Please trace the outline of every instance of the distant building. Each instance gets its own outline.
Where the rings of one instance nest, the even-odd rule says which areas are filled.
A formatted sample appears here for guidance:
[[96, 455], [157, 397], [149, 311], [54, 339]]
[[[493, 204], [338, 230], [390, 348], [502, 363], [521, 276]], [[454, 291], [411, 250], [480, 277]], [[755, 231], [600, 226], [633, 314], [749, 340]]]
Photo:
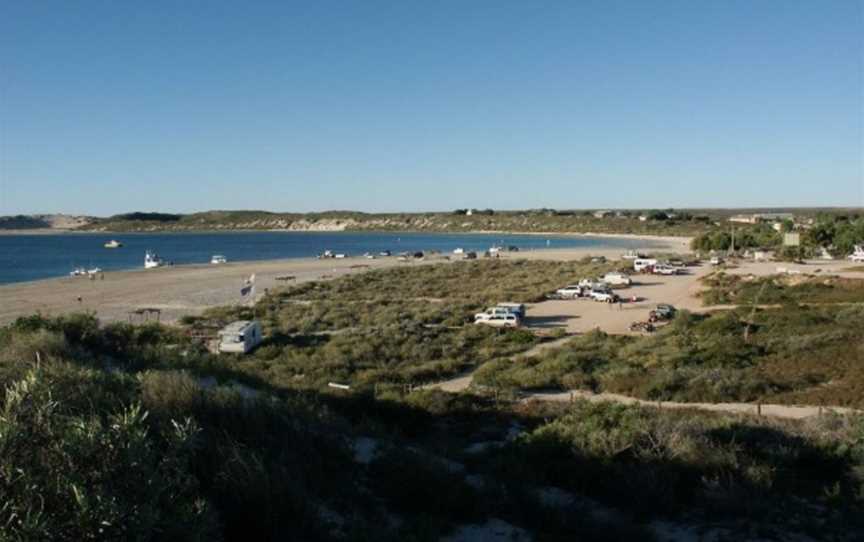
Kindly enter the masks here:
[[793, 213], [755, 213], [753, 214], [745, 214], [735, 215], [729, 218], [728, 221], [736, 223], [756, 224], [768, 222], [791, 220], [795, 219]]
[[600, 219], [608, 217], [613, 216], [614, 212], [607, 210], [598, 210], [593, 213], [594, 218], [600, 218]]
[[648, 216], [644, 215], [641, 215], [638, 217], [639, 221], [644, 222], [648, 220]]
[[468, 209], [465, 214], [467, 215], [465, 216], [472, 216], [474, 211], [473, 209]]

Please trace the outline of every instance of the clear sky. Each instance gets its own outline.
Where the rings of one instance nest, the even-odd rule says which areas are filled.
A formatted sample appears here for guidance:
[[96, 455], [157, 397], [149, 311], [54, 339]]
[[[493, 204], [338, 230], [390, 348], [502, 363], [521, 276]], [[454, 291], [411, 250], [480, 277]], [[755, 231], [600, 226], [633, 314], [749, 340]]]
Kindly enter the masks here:
[[238, 208], [295, 211], [350, 209], [373, 211], [552, 207], [559, 208], [814, 205], [864, 205], [864, 0], [840, 1], [504, 1], [200, 1], [0, 1], [0, 214], [47, 212], [106, 214], [136, 210], [185, 211]]

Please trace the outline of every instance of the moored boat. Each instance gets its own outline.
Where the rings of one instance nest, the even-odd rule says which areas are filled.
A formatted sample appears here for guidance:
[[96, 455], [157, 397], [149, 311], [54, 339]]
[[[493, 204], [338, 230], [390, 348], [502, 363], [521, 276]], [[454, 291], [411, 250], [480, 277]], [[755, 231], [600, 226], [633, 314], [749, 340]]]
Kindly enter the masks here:
[[164, 265], [162, 259], [154, 252], [149, 250], [145, 252], [145, 260], [144, 265], [145, 269], [148, 269], [160, 267]]

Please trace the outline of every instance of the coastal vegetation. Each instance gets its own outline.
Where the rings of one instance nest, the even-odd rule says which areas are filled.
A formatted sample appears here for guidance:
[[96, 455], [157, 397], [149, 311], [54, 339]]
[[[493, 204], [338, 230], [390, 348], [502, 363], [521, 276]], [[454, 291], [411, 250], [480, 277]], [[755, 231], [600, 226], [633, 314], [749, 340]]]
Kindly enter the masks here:
[[[864, 418], [829, 415], [801, 422], [582, 402], [551, 404], [518, 401], [512, 390], [545, 388], [608, 390], [654, 399], [802, 402], [862, 406], [861, 337], [864, 315], [852, 284], [814, 293], [806, 281], [789, 285], [773, 277], [752, 280], [713, 275], [707, 281], [706, 299], [737, 299], [745, 308], [708, 315], [682, 314], [653, 337], [622, 337], [593, 332], [530, 357], [522, 354], [545, 339], [523, 330], [496, 330], [470, 324], [472, 313], [498, 301], [535, 302], [561, 284], [613, 270], [618, 263], [523, 261], [507, 259], [392, 268], [273, 290], [254, 306], [216, 308], [179, 326], [102, 324], [92, 315], [21, 318], [0, 331], [0, 524], [9, 539], [336, 540], [438, 540], [467, 526], [521, 529], [540, 539], [620, 540], [664, 538], [669, 529], [738, 538], [752, 534], [783, 539], [793, 534], [819, 539], [852, 540], [864, 525]], [[258, 317], [267, 329], [267, 341], [249, 356], [213, 355], [202, 340], [228, 320]], [[458, 394], [418, 388], [418, 384], [475, 368], [476, 391]], [[753, 289], [784, 307], [753, 310]], [[348, 390], [329, 388], [330, 381], [350, 386]], [[813, 296], [829, 301], [811, 305]]]
[[[733, 227], [701, 232], [691, 242], [691, 248], [696, 251], [704, 252], [713, 251], [726, 251], [733, 247], [733, 239], [735, 249], [762, 248], [778, 249], [785, 256], [798, 259], [808, 257], [820, 256], [823, 249], [838, 257], [845, 257], [853, 251], [855, 245], [864, 243], [864, 219], [859, 212], [851, 212], [823, 213], [816, 214], [806, 226], [799, 228], [790, 220], [783, 221], [779, 231], [774, 229], [771, 224], [735, 225], [733, 238]], [[800, 247], [782, 247], [783, 238], [782, 233], [798, 232], [800, 236]]]
[[339, 394], [298, 391], [247, 378], [240, 358], [213, 376], [200, 364], [196, 371], [178, 368], [182, 361], [199, 355], [182, 334], [162, 326], [99, 325], [92, 317], [82, 315], [51, 319], [25, 318], [0, 331], [0, 490], [5, 498], [0, 514], [4, 538], [22, 540], [242, 540], [283, 539], [326, 540], [437, 540], [467, 525], [502, 524], [532, 532], [537, 539], [650, 540], [667, 529], [720, 533], [735, 538], [754, 532], [784, 540], [791, 532], [819, 539], [852, 540], [861, 527], [864, 486], [864, 419], [829, 416], [806, 422], [778, 422], [740, 417], [577, 402], [571, 405], [522, 404], [499, 397], [426, 391]]
[[[480, 210], [459, 209], [450, 212], [400, 213], [367, 213], [352, 211], [330, 211], [314, 213], [286, 213], [250, 210], [227, 210], [182, 214], [143, 212], [126, 213], [107, 217], [69, 217], [61, 221], [26, 222], [24, 217], [0, 217], [0, 229], [7, 227], [55, 227], [97, 231], [125, 232], [253, 230], [473, 232], [478, 231], [515, 232], [608, 233], [692, 236], [708, 235], [707, 240], [700, 241], [704, 246], [720, 250], [732, 240], [725, 237], [730, 231], [728, 219], [741, 211], [732, 209], [638, 209], [607, 211], [555, 209], [499, 210], [486, 209]], [[857, 219], [860, 209], [788, 209], [801, 221], [819, 220], [841, 222]], [[752, 242], [776, 244], [776, 236], [771, 240], [764, 236], [763, 228], [737, 225], [743, 247]], [[785, 211], [784, 208], [765, 211]], [[759, 212], [757, 208], [745, 212]]]
[[473, 325], [473, 315], [496, 303], [506, 301], [523, 303], [541, 300], [559, 284], [595, 276], [614, 268], [615, 264], [606, 263], [511, 260], [488, 260], [376, 270], [328, 281], [309, 282], [270, 293], [253, 307], [224, 307], [207, 311], [200, 317], [190, 317], [183, 320], [190, 330], [216, 329], [235, 319], [256, 317], [261, 320], [269, 338], [241, 367], [252, 374], [266, 374], [269, 380], [282, 386], [320, 388], [331, 382], [367, 387], [384, 384], [419, 384], [457, 374], [493, 359], [510, 356], [528, 349], [542, 339], [528, 331], [515, 329], [501, 330]]
[[650, 400], [697, 402], [761, 402], [864, 407], [864, 357], [861, 331], [864, 327], [864, 280], [832, 277], [814, 278], [790, 276], [755, 278], [716, 273], [705, 278], [707, 289], [701, 294], [706, 305], [736, 304], [738, 308], [701, 315], [682, 310], [675, 319], [650, 336], [615, 336], [596, 331], [573, 339], [564, 345], [530, 357], [501, 358], [482, 365], [475, 374], [475, 383], [498, 389], [579, 389], [597, 392], [614, 392]]

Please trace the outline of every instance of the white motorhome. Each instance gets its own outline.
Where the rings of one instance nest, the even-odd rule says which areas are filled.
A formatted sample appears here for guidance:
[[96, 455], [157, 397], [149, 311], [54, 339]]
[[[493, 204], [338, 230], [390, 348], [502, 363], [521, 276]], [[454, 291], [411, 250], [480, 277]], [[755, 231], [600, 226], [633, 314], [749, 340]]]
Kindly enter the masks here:
[[236, 353], [247, 353], [256, 347], [262, 340], [262, 336], [260, 322], [253, 320], [254, 321], [241, 320], [229, 324], [218, 333], [219, 337], [219, 352]]
[[656, 265], [657, 265], [658, 261], [657, 259], [649, 258], [638, 258], [633, 261], [633, 268], [635, 272], [641, 272], [647, 270]]

